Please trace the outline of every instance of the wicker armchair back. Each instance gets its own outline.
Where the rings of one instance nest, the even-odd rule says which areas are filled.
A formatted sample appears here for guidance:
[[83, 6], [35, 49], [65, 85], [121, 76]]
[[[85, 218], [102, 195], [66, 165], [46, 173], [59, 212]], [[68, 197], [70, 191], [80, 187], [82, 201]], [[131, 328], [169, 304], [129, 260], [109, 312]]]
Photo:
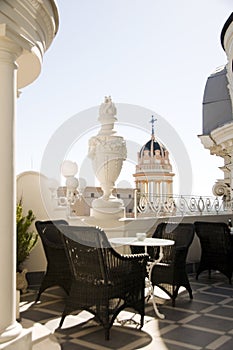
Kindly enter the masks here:
[[121, 310], [127, 307], [135, 309], [141, 316], [141, 327], [143, 326], [144, 318], [144, 291], [145, 285], [146, 265], [148, 258], [148, 254], [128, 255], [122, 255], [116, 252], [111, 246], [104, 231], [95, 227], [86, 227], [68, 226], [60, 225], [60, 229], [73, 277], [69, 296], [66, 301], [66, 303], [59, 326], [61, 327], [66, 316], [71, 313], [78, 310], [86, 310], [92, 313], [103, 326], [105, 331], [105, 339], [108, 340], [110, 329], [115, 319]]
[[232, 274], [233, 268], [233, 255], [232, 236], [230, 235], [230, 231], [226, 223], [222, 222], [200, 222], [198, 221], [194, 223], [196, 233], [200, 241], [201, 249], [201, 258], [199, 266], [197, 271], [196, 278], [197, 280], [200, 273], [206, 270], [209, 272], [209, 277], [211, 277], [211, 270], [216, 270], [222, 273], [228, 277], [230, 285], [231, 283]]
[[46, 221], [36, 221], [35, 225], [42, 242], [43, 247], [47, 262], [47, 266], [45, 274], [43, 278], [37, 295], [36, 302], [39, 301], [41, 295], [43, 291], [50, 287], [57, 285], [61, 287], [68, 293], [70, 288], [71, 280], [71, 274], [69, 264], [67, 258], [61, 238], [60, 232], [58, 229], [58, 225], [62, 224], [64, 225], [68, 225], [68, 222], [64, 220], [55, 220], [53, 221], [50, 220]]
[[152, 237], [175, 240], [175, 244], [172, 246], [168, 246], [163, 248], [163, 257], [160, 263], [154, 266], [152, 273], [152, 281], [153, 285], [157, 286], [167, 293], [172, 300], [172, 305], [175, 306], [175, 301], [178, 294], [179, 289], [181, 286], [185, 287], [188, 291], [191, 299], [193, 298], [192, 294], [192, 290], [189, 281], [186, 269], [186, 259], [188, 252], [190, 246], [193, 240], [194, 236], [194, 228], [193, 224], [185, 223], [167, 223], [163, 222], [158, 225]]

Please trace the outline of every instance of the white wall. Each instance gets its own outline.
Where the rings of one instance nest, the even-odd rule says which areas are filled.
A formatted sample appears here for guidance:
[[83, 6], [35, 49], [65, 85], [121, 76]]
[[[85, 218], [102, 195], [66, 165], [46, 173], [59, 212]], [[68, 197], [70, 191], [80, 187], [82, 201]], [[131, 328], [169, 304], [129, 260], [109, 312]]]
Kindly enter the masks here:
[[[65, 210], [54, 210], [54, 205], [51, 196], [51, 192], [49, 189], [49, 180], [44, 176], [37, 172], [32, 171], [28, 171], [18, 175], [17, 180], [17, 201], [19, 201], [22, 197], [23, 209], [25, 215], [30, 208], [36, 217], [36, 220], [47, 220], [52, 219], [65, 218]], [[28, 269], [29, 272], [40, 271], [44, 271], [46, 268], [46, 260], [40, 238], [35, 247], [31, 252], [29, 257], [23, 265]], [[34, 223], [31, 228], [36, 230]]]

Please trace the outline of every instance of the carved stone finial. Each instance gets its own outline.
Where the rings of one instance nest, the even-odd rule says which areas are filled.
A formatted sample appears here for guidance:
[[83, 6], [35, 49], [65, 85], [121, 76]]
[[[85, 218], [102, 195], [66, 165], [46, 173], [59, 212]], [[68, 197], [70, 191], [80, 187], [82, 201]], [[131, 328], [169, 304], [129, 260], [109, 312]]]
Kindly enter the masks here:
[[107, 103], [111, 103], [112, 102], [111, 97], [112, 96], [107, 96], [109, 97], [105, 96], [105, 101], [103, 102]]
[[101, 121], [101, 118], [112, 118], [116, 115], [117, 111], [115, 105], [112, 101], [111, 96], [105, 96], [104, 104], [103, 102], [101, 105], [99, 111], [99, 118]]
[[112, 101], [111, 96], [105, 96], [105, 98], [104, 102], [100, 105], [99, 112], [99, 116], [98, 120], [99, 120], [101, 124], [101, 128], [99, 134], [101, 134], [110, 135], [115, 133], [114, 129], [113, 131], [115, 121], [117, 121], [117, 119], [115, 116], [117, 112], [117, 110], [114, 103]]

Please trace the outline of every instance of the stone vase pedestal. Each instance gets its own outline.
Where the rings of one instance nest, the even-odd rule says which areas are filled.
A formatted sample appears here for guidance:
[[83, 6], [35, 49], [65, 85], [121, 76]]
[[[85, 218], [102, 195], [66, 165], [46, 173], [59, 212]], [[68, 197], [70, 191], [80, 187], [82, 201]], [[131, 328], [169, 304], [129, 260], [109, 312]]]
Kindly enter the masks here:
[[114, 135], [115, 131], [113, 130], [115, 121], [117, 120], [116, 116], [116, 108], [110, 97], [105, 97], [105, 102], [101, 104], [99, 112], [99, 120], [101, 124], [101, 128], [98, 134], [89, 140], [89, 156], [92, 161], [93, 169], [103, 191], [103, 196], [93, 201], [92, 204], [91, 215], [98, 219], [119, 219], [125, 217], [125, 208], [122, 200], [112, 195], [112, 193], [115, 183], [121, 171], [123, 163], [127, 155], [126, 145], [123, 137]]

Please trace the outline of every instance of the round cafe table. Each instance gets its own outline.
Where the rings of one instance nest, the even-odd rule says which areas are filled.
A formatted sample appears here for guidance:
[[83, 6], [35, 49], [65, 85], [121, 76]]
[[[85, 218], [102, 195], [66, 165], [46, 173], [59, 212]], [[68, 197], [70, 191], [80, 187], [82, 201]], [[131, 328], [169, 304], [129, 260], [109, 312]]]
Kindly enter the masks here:
[[145, 248], [145, 252], [147, 252], [147, 247], [159, 247], [159, 255], [158, 259], [154, 259], [153, 261], [148, 261], [147, 265], [148, 279], [146, 279], [146, 286], [148, 290], [146, 297], [148, 300], [151, 299], [153, 304], [154, 310], [156, 314], [159, 318], [163, 319], [165, 318], [164, 314], [160, 313], [158, 309], [157, 305], [155, 301], [154, 290], [151, 278], [152, 271], [154, 266], [162, 260], [163, 256], [163, 247], [165, 246], [169, 246], [174, 245], [175, 242], [173, 240], [156, 238], [145, 238], [144, 240], [140, 240], [136, 237], [116, 237], [114, 238], [110, 238], [109, 241], [113, 246], [129, 245], [130, 246], [140, 246]]

